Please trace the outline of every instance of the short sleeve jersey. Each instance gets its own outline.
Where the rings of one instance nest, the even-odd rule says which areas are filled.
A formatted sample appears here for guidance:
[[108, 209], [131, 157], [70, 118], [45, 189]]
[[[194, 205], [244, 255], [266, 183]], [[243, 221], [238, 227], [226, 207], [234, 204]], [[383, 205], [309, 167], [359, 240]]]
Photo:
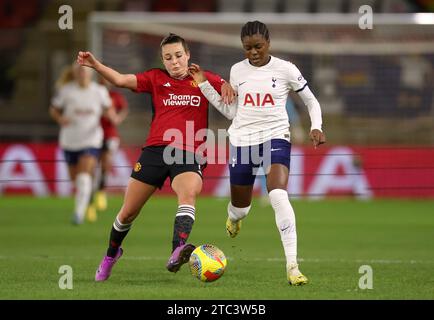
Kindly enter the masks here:
[[61, 127], [59, 137], [59, 143], [62, 149], [72, 151], [76, 151], [88, 148], [102, 148], [103, 132], [99, 122], [105, 108], [111, 107], [111, 100], [107, 89], [99, 84], [92, 82], [85, 88], [80, 87], [75, 81], [62, 87], [53, 98], [51, 102], [54, 107], [63, 110], [63, 115], [71, 121], [68, 125]]
[[[152, 94], [152, 107], [153, 115], [150, 130], [146, 142], [144, 146], [171, 145], [177, 148], [193, 152], [206, 141], [206, 132], [203, 130], [208, 128], [208, 101], [201, 92], [193, 78], [189, 76], [181, 80], [172, 78], [167, 72], [161, 69], [152, 69], [141, 73], [136, 74], [137, 80], [137, 88], [136, 92], [146, 92]], [[210, 83], [220, 92], [224, 80], [219, 76], [205, 70], [205, 74]]]

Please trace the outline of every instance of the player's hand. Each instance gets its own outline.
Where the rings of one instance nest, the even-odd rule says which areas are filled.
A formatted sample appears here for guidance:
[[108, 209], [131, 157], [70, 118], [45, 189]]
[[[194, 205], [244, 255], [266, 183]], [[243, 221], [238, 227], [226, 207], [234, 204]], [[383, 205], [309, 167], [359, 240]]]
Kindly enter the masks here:
[[120, 125], [121, 121], [122, 122], [121, 118], [117, 115], [115, 115], [115, 117], [111, 119], [111, 123], [112, 122], [114, 126], [116, 126]]
[[199, 65], [192, 63], [188, 68], [188, 74], [193, 77], [193, 78], [197, 84], [201, 83], [206, 81], [207, 79], [204, 73], [201, 69]]
[[86, 52], [80, 51], [78, 54], [77, 59], [77, 63], [82, 66], [86, 66], [91, 68], [95, 68], [95, 67], [98, 62], [98, 60], [94, 57], [92, 53], [87, 51]]
[[309, 136], [312, 142], [315, 149], [320, 145], [325, 143], [326, 141], [325, 134], [319, 130], [318, 129], [314, 129], [310, 132]]
[[235, 92], [232, 87], [228, 82], [226, 82], [222, 85], [221, 90], [221, 94], [223, 102], [228, 105], [232, 104], [235, 98]]
[[68, 126], [71, 122], [72, 121], [68, 118], [63, 116], [61, 116], [59, 117], [57, 123], [58, 121], [59, 126], [64, 127]]
[[111, 106], [103, 112], [103, 116], [105, 116], [114, 126], [118, 126], [122, 121], [121, 117], [117, 114], [114, 107], [112, 106]]

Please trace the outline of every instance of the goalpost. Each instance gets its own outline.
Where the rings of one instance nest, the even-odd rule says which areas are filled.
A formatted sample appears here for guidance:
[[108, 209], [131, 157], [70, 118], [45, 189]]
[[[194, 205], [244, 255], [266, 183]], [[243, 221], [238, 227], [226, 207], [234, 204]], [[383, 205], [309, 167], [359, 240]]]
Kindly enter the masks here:
[[[176, 32], [188, 40], [210, 45], [240, 49], [240, 28], [247, 21], [259, 20], [269, 26], [273, 39], [273, 50], [292, 53], [369, 55], [373, 53], [380, 54], [434, 53], [434, 14], [427, 13], [405, 14], [373, 14], [373, 29], [359, 29], [359, 20], [362, 15], [352, 14], [332, 14], [328, 13], [318, 14], [275, 14], [271, 13], [253, 14], [231, 13], [189, 13], [185, 14], [175, 13], [165, 13], [95, 12], [90, 16], [89, 22], [90, 32], [89, 42], [93, 51], [97, 54], [103, 53], [103, 32], [108, 29], [127, 32], [145, 34], [162, 37], [171, 32]], [[330, 39], [318, 39], [317, 35], [300, 40], [292, 39], [291, 34], [302, 29], [305, 35], [314, 32], [321, 34], [336, 34]], [[338, 36], [344, 36], [344, 32], [350, 32], [356, 41], [343, 41]], [[403, 42], [395, 37], [400, 35], [408, 36]], [[422, 35], [426, 35], [425, 39], [418, 39]]]

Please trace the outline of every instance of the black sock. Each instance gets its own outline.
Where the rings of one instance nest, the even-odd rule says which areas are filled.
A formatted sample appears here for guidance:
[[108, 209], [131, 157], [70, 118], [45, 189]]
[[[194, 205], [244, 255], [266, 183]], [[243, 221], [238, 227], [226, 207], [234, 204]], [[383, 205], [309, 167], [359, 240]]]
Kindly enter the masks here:
[[123, 240], [126, 236], [131, 228], [131, 224], [121, 224], [118, 219], [119, 218], [116, 218], [111, 230], [109, 242], [109, 246], [107, 252], [107, 256], [111, 257], [115, 257], [118, 251], [118, 249], [121, 245]]
[[92, 189], [89, 199], [89, 201], [88, 206], [92, 205], [94, 201], [94, 197], [95, 193], [93, 186]]
[[106, 172], [102, 171], [100, 177], [99, 185], [98, 187], [99, 189], [97, 190], [102, 191], [105, 189], [106, 179], [105, 173]]
[[172, 246], [172, 252], [179, 246], [186, 243], [192, 228], [194, 222], [195, 212], [195, 208], [189, 205], [180, 205], [175, 218], [174, 227]]

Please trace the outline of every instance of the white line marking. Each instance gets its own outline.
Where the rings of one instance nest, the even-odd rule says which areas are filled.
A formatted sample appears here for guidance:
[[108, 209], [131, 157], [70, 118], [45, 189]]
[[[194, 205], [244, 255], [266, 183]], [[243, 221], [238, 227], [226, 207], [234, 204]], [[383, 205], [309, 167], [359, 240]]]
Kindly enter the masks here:
[[[383, 259], [334, 259], [312, 258], [298, 258], [298, 262], [315, 263], [366, 263], [389, 264], [434, 264], [434, 261], [426, 260], [405, 260]], [[47, 259], [54, 260], [65, 259], [63, 260], [71, 259], [75, 259], [78, 257], [68, 256], [0, 256], [0, 260], [7, 260], [28, 259], [43, 260]], [[270, 258], [241, 258], [227, 257], [228, 260], [239, 260], [261, 262], [283, 262], [287, 259], [278, 257]], [[169, 257], [155, 256], [123, 256], [121, 260], [141, 260], [162, 261], [166, 261]], [[79, 259], [86, 260], [99, 260], [99, 258], [88, 256], [83, 256]]]

